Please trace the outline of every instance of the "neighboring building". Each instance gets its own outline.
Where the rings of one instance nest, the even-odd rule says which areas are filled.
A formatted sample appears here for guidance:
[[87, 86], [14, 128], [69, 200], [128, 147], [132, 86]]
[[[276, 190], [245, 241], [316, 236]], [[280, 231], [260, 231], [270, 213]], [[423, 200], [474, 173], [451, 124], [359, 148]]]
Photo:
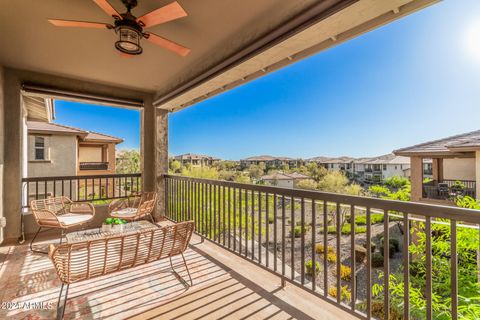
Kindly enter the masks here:
[[210, 156], [197, 154], [187, 153], [188, 154], [184, 154], [173, 157], [173, 160], [179, 161], [182, 165], [189, 165], [193, 167], [213, 166], [212, 165], [216, 162], [221, 160], [218, 158], [212, 157]]
[[354, 158], [344, 156], [342, 157], [335, 157], [331, 158], [325, 157], [317, 157], [309, 159], [308, 158], [308, 162], [314, 162], [330, 170], [351, 171]]
[[[23, 169], [23, 176], [31, 178], [38, 177], [55, 177], [103, 175], [115, 174], [115, 151], [116, 145], [124, 141], [119, 138], [54, 123], [54, 110], [52, 101], [49, 99], [26, 97], [25, 107], [23, 151], [25, 155]], [[105, 180], [101, 183], [97, 181], [95, 187], [90, 186], [94, 183], [91, 179], [86, 180], [72, 179], [65, 183], [63, 179], [56, 182], [40, 183], [34, 188], [29, 188], [29, 199], [38, 193], [39, 197], [46, 197], [51, 196], [53, 190], [63, 190], [73, 198], [84, 196], [84, 192], [88, 194], [105, 192]], [[83, 192], [77, 193], [77, 187]], [[109, 192], [114, 191], [111, 187]], [[86, 184], [88, 188], [83, 188]]]
[[75, 128], [58, 124], [52, 123], [32, 121], [27, 121], [28, 137], [28, 177], [55, 176], [96, 175], [115, 174], [115, 149], [117, 144], [123, 142], [122, 139], [94, 132], [90, 132]]
[[[480, 130], [478, 130], [416, 145], [393, 151], [397, 155], [410, 157], [411, 167], [412, 195], [412, 200], [416, 201], [437, 199], [435, 200], [450, 200], [457, 194], [462, 194], [477, 197], [480, 193], [479, 185], [477, 182], [480, 178]], [[431, 176], [433, 180], [427, 184], [423, 184], [425, 173], [431, 167]], [[427, 164], [431, 161], [431, 166]]]
[[240, 165], [242, 169], [246, 168], [251, 165], [258, 165], [263, 162], [267, 168], [280, 168], [285, 165], [287, 165], [291, 168], [297, 168], [299, 160], [287, 157], [277, 157], [266, 155], [262, 155], [260, 156], [254, 156], [244, 159], [240, 159]]
[[[393, 176], [398, 176], [405, 177], [407, 172], [410, 167], [410, 161], [408, 157], [398, 156], [392, 154], [388, 154], [382, 156], [371, 158], [362, 162], [357, 164], [356, 169], [356, 173], [363, 176], [363, 181], [368, 182], [379, 182], [389, 178]], [[363, 172], [359, 170], [363, 168]]]
[[296, 172], [292, 173], [282, 173], [278, 172], [267, 175], [262, 176], [261, 179], [265, 184], [285, 188], [296, 188], [298, 182], [305, 180], [311, 180], [311, 177]]

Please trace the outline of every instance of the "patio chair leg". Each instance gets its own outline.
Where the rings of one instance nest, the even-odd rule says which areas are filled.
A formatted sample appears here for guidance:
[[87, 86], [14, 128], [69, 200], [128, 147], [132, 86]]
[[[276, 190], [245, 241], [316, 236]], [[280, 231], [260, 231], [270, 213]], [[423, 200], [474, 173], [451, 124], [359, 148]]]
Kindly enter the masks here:
[[62, 307], [60, 307], [60, 303], [64, 287], [64, 285], [66, 284], [62, 283], [58, 299], [57, 304], [57, 315], [56, 319], [59, 320], [63, 319], [65, 311], [66, 305], [66, 304], [68, 297], [69, 284], [66, 285], [65, 296]]
[[[184, 257], [182, 252], [181, 256], [182, 254], [183, 261], [187, 271], [190, 281], [190, 286], [193, 286], [193, 282], [187, 265]], [[172, 256], [169, 257], [170, 265], [173, 271], [178, 277], [182, 279], [182, 281], [186, 283], [184, 279], [176, 272], [173, 266], [172, 260]]]
[[193, 282], [189, 271], [188, 266], [184, 257], [183, 253], [181, 253], [182, 258], [186, 269], [189, 277], [191, 286], [193, 286]]
[[41, 253], [46, 254], [49, 252], [37, 250], [33, 249], [33, 244], [36, 238], [40, 232], [42, 228], [43, 227], [39, 227], [37, 231], [34, 236], [30, 242], [29, 247], [30, 247], [30, 251], [34, 252], [35, 253]]

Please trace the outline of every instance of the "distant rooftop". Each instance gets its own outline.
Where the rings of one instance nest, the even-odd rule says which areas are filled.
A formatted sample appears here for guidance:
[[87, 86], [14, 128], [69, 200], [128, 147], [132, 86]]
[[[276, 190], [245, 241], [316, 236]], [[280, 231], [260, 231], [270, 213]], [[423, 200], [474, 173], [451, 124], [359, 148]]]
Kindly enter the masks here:
[[271, 174], [262, 176], [261, 179], [264, 180], [292, 180], [299, 179], [312, 179], [308, 176], [300, 173], [295, 172], [291, 173], [284, 173], [276, 172]]
[[175, 156], [174, 159], [179, 160], [199, 160], [203, 159], [214, 160], [219, 160], [219, 158], [214, 157], [206, 155], [190, 153], [185, 153], [187, 154], [183, 154]]
[[287, 161], [291, 161], [295, 160], [295, 159], [288, 157], [276, 157], [268, 155], [262, 155], [258, 156], [254, 156], [243, 159], [241, 160], [246, 161], [271, 161], [276, 160]]
[[395, 155], [412, 156], [425, 156], [448, 155], [464, 152], [472, 152], [480, 149], [480, 130], [457, 135], [456, 135], [441, 139], [431, 141], [400, 149], [394, 151]]
[[27, 126], [29, 133], [53, 133], [65, 135], [75, 135], [79, 137], [82, 141], [89, 142], [108, 142], [119, 143], [123, 142], [123, 139], [112, 136], [99, 133], [95, 132], [88, 131], [68, 126], [52, 123], [36, 121], [27, 121]]

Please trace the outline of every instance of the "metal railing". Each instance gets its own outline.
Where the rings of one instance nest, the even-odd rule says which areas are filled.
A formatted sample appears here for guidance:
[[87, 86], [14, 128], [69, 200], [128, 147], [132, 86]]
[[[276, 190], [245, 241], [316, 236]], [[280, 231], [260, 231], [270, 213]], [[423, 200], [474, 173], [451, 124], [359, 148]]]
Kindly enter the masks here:
[[80, 170], [107, 170], [108, 168], [109, 163], [107, 162], [80, 162], [79, 165]]
[[459, 196], [468, 196], [476, 199], [476, 181], [468, 180], [461, 180], [445, 179], [440, 181], [431, 181], [423, 184], [423, 198], [429, 199], [444, 200], [453, 201]]
[[[396, 201], [303, 190], [165, 175], [166, 216], [173, 221], [194, 220], [197, 234], [279, 276], [283, 286], [287, 282], [296, 285], [350, 313], [362, 319], [377, 317], [388, 319], [395, 313], [404, 319], [416, 318], [435, 319], [437, 310], [433, 307], [438, 301], [436, 281], [438, 274], [432, 270], [432, 258], [447, 259], [449, 290], [443, 292], [448, 307], [447, 311], [452, 319], [457, 319], [459, 307], [458, 300], [459, 260], [457, 256], [457, 233], [478, 228], [480, 221], [480, 211], [420, 203]], [[438, 253], [438, 247], [432, 246], [444, 232], [450, 232], [448, 240], [447, 252]], [[419, 291], [423, 296], [425, 303], [419, 310], [410, 300], [410, 293]], [[410, 252], [412, 246], [423, 242], [425, 249], [423, 258]], [[418, 273], [418, 262], [424, 266], [423, 273]], [[440, 226], [447, 228], [441, 233], [436, 229]], [[410, 281], [414, 273], [416, 281]], [[474, 270], [479, 272], [475, 261]], [[392, 282], [392, 275], [398, 282]]]
[[99, 175], [77, 176], [34, 177], [22, 178], [22, 193], [22, 207], [29, 207], [30, 201], [57, 196], [66, 196], [75, 201], [100, 201], [127, 197], [135, 193], [142, 191], [141, 174], [137, 173], [134, 174], [119, 174]]

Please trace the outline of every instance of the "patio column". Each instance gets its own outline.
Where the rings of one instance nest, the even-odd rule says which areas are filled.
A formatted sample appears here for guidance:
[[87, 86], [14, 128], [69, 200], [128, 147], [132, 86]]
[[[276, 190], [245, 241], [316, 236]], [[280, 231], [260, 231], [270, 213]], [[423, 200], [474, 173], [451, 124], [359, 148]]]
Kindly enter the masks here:
[[3, 193], [3, 215], [6, 219], [7, 226], [3, 231], [2, 236], [6, 239], [15, 239], [20, 236], [21, 224], [21, 195], [22, 189], [21, 185], [22, 169], [22, 117], [21, 94], [21, 82], [17, 75], [11, 69], [4, 69], [3, 88], [3, 106], [4, 110], [3, 119], [3, 146], [5, 151], [3, 155], [3, 190], [9, 190]]
[[142, 132], [143, 166], [142, 170], [143, 174], [143, 185], [144, 191], [156, 191], [158, 196], [157, 207], [154, 213], [155, 220], [157, 220], [164, 215], [165, 201], [165, 192], [163, 175], [168, 173], [168, 111], [162, 109], [154, 108], [150, 99], [144, 101], [144, 110]]
[[423, 159], [420, 157], [410, 157], [411, 167], [411, 201], [419, 201], [422, 199], [423, 189]]
[[441, 158], [433, 158], [432, 161], [432, 177], [434, 181], [439, 181], [439, 182], [443, 180], [443, 159]]
[[480, 197], [480, 151], [476, 151], [475, 154], [475, 172], [476, 190], [476, 198], [479, 199]]

